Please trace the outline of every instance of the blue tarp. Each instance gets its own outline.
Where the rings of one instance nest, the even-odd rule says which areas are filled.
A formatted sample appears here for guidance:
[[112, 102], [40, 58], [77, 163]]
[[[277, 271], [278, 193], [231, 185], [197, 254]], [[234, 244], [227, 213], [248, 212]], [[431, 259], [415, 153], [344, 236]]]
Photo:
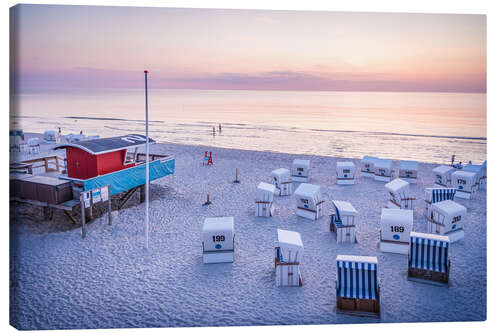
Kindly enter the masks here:
[[[135, 187], [140, 186], [145, 184], [145, 176], [146, 168], [144, 163], [142, 165], [126, 169], [89, 179], [84, 182], [84, 190], [89, 190], [108, 185], [110, 185], [110, 194], [112, 195], [126, 191]], [[149, 163], [149, 176], [151, 181], [161, 178], [174, 173], [175, 167], [175, 159], [163, 160], [165, 161], [159, 160], [153, 161]]]

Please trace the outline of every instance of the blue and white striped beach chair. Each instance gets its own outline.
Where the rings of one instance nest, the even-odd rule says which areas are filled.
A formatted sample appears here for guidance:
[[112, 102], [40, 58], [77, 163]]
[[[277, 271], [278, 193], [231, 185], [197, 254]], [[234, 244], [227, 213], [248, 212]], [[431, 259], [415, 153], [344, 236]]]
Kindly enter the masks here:
[[425, 205], [424, 215], [427, 219], [431, 219], [431, 204], [446, 200], [452, 200], [453, 202], [456, 192], [457, 188], [426, 188], [425, 191], [425, 197], [424, 201]]
[[429, 282], [435, 284], [448, 284], [450, 267], [449, 252], [449, 248], [450, 242], [448, 237], [439, 235], [412, 232], [410, 236], [410, 246], [408, 260], [408, 279], [416, 281]]
[[337, 312], [345, 314], [378, 317], [380, 314], [380, 294], [377, 273], [378, 265], [378, 261], [376, 257], [338, 255], [336, 259], [337, 267], [336, 298], [337, 296]]

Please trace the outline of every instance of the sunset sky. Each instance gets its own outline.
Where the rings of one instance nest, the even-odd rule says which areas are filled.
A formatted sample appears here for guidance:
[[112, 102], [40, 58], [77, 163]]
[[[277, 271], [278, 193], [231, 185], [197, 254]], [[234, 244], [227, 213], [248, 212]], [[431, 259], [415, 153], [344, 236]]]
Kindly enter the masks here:
[[11, 59], [12, 78], [17, 76], [16, 88], [26, 89], [98, 87], [115, 88], [141, 87], [142, 69], [150, 69], [152, 87], [166, 88], [277, 90], [417, 91], [456, 92], [486, 92], [486, 15], [400, 14], [251, 10], [222, 10], [154, 8], [22, 5], [11, 9]]

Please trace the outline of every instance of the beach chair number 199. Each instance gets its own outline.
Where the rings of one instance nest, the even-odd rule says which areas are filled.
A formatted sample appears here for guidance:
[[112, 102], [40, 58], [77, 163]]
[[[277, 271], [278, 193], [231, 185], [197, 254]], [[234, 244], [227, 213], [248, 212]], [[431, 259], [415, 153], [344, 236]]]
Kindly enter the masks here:
[[402, 226], [391, 226], [391, 232], [396, 232], [400, 233], [404, 232], [404, 227]]
[[225, 236], [223, 235], [215, 235], [217, 236], [213, 236], [213, 242], [224, 242], [225, 240]]

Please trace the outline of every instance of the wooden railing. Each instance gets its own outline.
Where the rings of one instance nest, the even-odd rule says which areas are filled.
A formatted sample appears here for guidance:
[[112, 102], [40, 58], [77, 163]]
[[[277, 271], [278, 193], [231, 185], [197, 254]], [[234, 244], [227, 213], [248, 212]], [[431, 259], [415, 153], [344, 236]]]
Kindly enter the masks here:
[[[149, 155], [149, 161], [152, 161], [164, 159], [169, 157], [168, 155], [150, 154]], [[138, 153], [136, 158], [136, 162], [145, 162], [146, 158], [146, 154], [144, 153]]]
[[35, 159], [25, 160], [19, 163], [11, 164], [11, 169], [24, 170], [28, 173], [33, 174], [40, 173], [40, 169], [42, 169], [41, 173], [42, 172], [61, 172], [66, 169], [66, 159], [56, 155], [51, 156], [47, 156]]

